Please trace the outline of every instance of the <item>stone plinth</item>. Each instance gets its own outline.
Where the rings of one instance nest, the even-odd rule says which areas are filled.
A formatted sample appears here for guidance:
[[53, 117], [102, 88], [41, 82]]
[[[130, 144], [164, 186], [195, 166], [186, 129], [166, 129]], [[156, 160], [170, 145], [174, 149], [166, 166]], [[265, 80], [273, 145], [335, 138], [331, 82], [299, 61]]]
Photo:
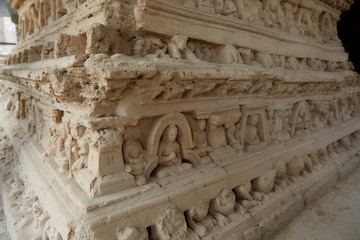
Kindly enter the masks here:
[[[360, 91], [358, 78], [337, 36], [336, 24], [342, 12], [348, 10], [353, 1], [285, 0], [163, 0], [71, 1], [13, 0], [9, 3], [19, 12], [22, 38], [0, 73], [1, 82], [2, 168], [2, 189], [9, 233], [13, 239], [149, 239], [269, 239], [306, 206], [359, 166], [360, 116]], [[27, 219], [19, 221], [19, 211], [23, 212]]]

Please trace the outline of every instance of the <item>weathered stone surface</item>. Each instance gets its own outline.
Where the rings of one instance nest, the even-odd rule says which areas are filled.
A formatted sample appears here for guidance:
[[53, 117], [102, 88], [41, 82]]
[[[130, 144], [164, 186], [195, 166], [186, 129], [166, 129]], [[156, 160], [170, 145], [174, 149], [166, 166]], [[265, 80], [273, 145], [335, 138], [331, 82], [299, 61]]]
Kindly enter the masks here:
[[[14, 239], [269, 239], [310, 203], [359, 166], [360, 118], [360, 95], [359, 80], [337, 36], [336, 24], [342, 11], [346, 11], [353, 2], [349, 0], [334, 1], [186, 0], [101, 1], [89, 0], [70, 1], [10, 0], [11, 6], [19, 12], [22, 38], [0, 73], [1, 85], [0, 111], [1, 139], [0, 155], [2, 192], [9, 234]], [[24, 218], [19, 218], [20, 210]]]

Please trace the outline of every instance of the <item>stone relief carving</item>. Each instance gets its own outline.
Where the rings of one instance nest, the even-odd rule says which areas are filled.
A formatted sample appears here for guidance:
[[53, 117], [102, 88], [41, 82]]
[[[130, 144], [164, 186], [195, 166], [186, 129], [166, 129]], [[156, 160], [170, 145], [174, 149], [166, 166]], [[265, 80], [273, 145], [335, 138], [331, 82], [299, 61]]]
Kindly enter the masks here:
[[42, 28], [51, 23], [71, 12], [77, 9], [78, 5], [83, 4], [84, 0], [73, 1], [57, 0], [46, 1], [42, 0], [38, 0], [29, 6], [29, 10], [20, 16], [19, 23], [21, 27], [22, 31], [22, 39], [26, 38], [27, 36], [37, 32]]
[[205, 0], [191, 1], [187, 0], [183, 2], [186, 7], [198, 9], [207, 12], [233, 18], [238, 18], [245, 21], [278, 29], [295, 34], [312, 37], [318, 40], [326, 42], [330, 40], [334, 41], [338, 41], [336, 34], [337, 34], [334, 16], [333, 16], [320, 4], [311, 5], [305, 2], [294, 1], [266, 0], [261, 1], [257, 0], [214, 0], [216, 1]]
[[[200, 161], [200, 155], [193, 150], [194, 145], [190, 126], [185, 116], [179, 113], [171, 114], [160, 117], [153, 126], [151, 131], [147, 137], [147, 148], [146, 146], [148, 164], [145, 170], [145, 175], [147, 179], [155, 168], [154, 175], [160, 177], [171, 176], [176, 175], [198, 165]], [[188, 163], [184, 162], [183, 160], [190, 162]]]
[[211, 200], [209, 212], [211, 216], [215, 218], [219, 226], [223, 227], [229, 223], [230, 222], [229, 215], [240, 209], [242, 207], [234, 200], [236, 200], [234, 192], [225, 188], [219, 194], [219, 196], [214, 199]]
[[339, 115], [338, 103], [337, 100], [334, 100], [329, 103], [328, 113], [328, 117], [327, 124], [331, 126], [335, 124], [338, 120], [339, 121], [340, 116]]
[[136, 40], [136, 41], [133, 48], [133, 52], [135, 56], [143, 57], [148, 56], [161, 57], [165, 58], [170, 56], [166, 54], [168, 47], [164, 42], [159, 39], [155, 38], [140, 38]]
[[168, 44], [168, 52], [171, 58], [179, 59], [192, 60], [197, 60], [197, 58], [193, 52], [190, 48], [188, 44], [188, 37], [181, 35], [174, 35], [170, 40]]
[[294, 156], [287, 164], [287, 175], [289, 175], [293, 179], [297, 177], [302, 173], [305, 168], [305, 164], [303, 159], [297, 156]]
[[200, 201], [186, 212], [186, 218], [188, 226], [200, 237], [204, 237], [207, 233], [209, 231], [216, 226], [217, 223], [215, 219], [210, 215], [208, 213], [210, 205], [210, 201], [206, 201], [202, 200], [203, 201]]
[[253, 207], [257, 206], [261, 204], [261, 202], [255, 199], [254, 198], [251, 193], [252, 193], [252, 186], [250, 181], [249, 181], [244, 184], [241, 185], [234, 188], [234, 192], [236, 196], [236, 200], [240, 205], [240, 213], [244, 214], [245, 212], [246, 214], [247, 210]]
[[125, 40], [118, 32], [114, 29], [109, 28], [104, 25], [99, 23], [95, 23], [91, 27], [86, 34], [86, 47], [85, 52], [88, 54], [97, 54], [104, 53], [109, 54], [126, 53], [128, 52]]
[[213, 151], [213, 147], [209, 146], [208, 143], [206, 130], [207, 124], [207, 120], [205, 119], [196, 119], [190, 116], [187, 116], [187, 120], [188, 120], [192, 130], [192, 135], [195, 146], [194, 151], [198, 153], [200, 157], [204, 157], [205, 156], [209, 153]]
[[[311, 6], [305, 1], [281, 0], [187, 0], [175, 1], [178, 5], [166, 12], [186, 21], [215, 19], [226, 33], [231, 25], [256, 37], [268, 38], [276, 43], [283, 42], [283, 35], [300, 45], [323, 45], [330, 52], [323, 57], [307, 57], [305, 53], [285, 55], [283, 48], [270, 48], [271, 52], [248, 48], [236, 45], [236, 39], [224, 45], [220, 35], [210, 39], [192, 33], [187, 36], [177, 27], [159, 35], [144, 27], [148, 19], [137, 21], [140, 15], [164, 6], [176, 6], [170, 0], [138, 1], [105, 1], [100, 6], [91, 1], [78, 11], [78, 7], [86, 1], [50, 0], [32, 0], [19, 11], [24, 40], [8, 60], [8, 64], [24, 64], [19, 66], [6, 66], [0, 74], [4, 82], [0, 83], [3, 96], [3, 85], [15, 87], [8, 96], [7, 109], [13, 112], [13, 119], [21, 125], [34, 146], [23, 145], [25, 150], [46, 151], [39, 160], [24, 160], [42, 170], [50, 170], [46, 181], [34, 175], [37, 182], [52, 183], [38, 196], [54, 198], [53, 191], [60, 197], [59, 201], [74, 207], [69, 215], [83, 214], [85, 218], [95, 212], [88, 234], [104, 232], [112, 239], [180, 239], [221, 238], [221, 232], [237, 231], [239, 218], [256, 224], [277, 200], [301, 190], [305, 199], [306, 188], [320, 171], [329, 171], [326, 165], [336, 163], [341, 171], [341, 160], [356, 153], [359, 134], [355, 132], [346, 137], [338, 130], [338, 126], [349, 132], [359, 114], [358, 82], [351, 72], [353, 66], [341, 58], [338, 62], [331, 52], [340, 46], [336, 34], [336, 9], [331, 9], [325, 0], [317, 1]], [[32, 223], [41, 233], [39, 239], [61, 239], [54, 213], [43, 211], [37, 198], [23, 191], [26, 187], [18, 176], [7, 182], [13, 187], [7, 197], [16, 203], [15, 207], [34, 217], [19, 217], [15, 225], [22, 227]], [[64, 228], [69, 228], [69, 236], [76, 238], [76, 222], [64, 222]], [[112, 210], [111, 222], [102, 212], [105, 207]], [[315, 144], [302, 143], [303, 139], [311, 139]], [[46, 68], [59, 63], [66, 67]], [[119, 207], [124, 203], [130, 203], [129, 209]], [[331, 135], [332, 142], [325, 138], [326, 133]], [[170, 202], [176, 207], [159, 210], [168, 207]], [[185, 18], [197, 14], [197, 19]], [[72, 14], [83, 10], [84, 15]], [[0, 137], [0, 144], [7, 139]], [[236, 66], [244, 63], [251, 66]], [[82, 188], [85, 192], [73, 191]], [[185, 13], [179, 16], [176, 11]]]
[[192, 168], [191, 164], [182, 162], [181, 150], [178, 142], [176, 139], [178, 134], [178, 130], [176, 125], [169, 125], [165, 130], [162, 136], [159, 147], [158, 154], [159, 160], [159, 164], [154, 174], [158, 177], [174, 176]]
[[[292, 136], [301, 135], [310, 128], [319, 130], [325, 127], [330, 122], [334, 122], [341, 114], [337, 111], [337, 107], [344, 105], [344, 109], [351, 109], [351, 113], [345, 113], [351, 116], [357, 114], [358, 110], [356, 99], [345, 103], [344, 96], [324, 103], [314, 103], [310, 101], [310, 108], [305, 101], [296, 103], [292, 109], [274, 109], [268, 108], [265, 119], [265, 111], [245, 111], [240, 121], [240, 114], [223, 114], [207, 119], [184, 118], [182, 121], [186, 122], [191, 137], [187, 149], [194, 154], [191, 163], [187, 163], [184, 157], [185, 151], [181, 148], [185, 141], [179, 141], [179, 126], [169, 123], [160, 136], [160, 131], [158, 149], [153, 156], [159, 160], [147, 162], [149, 152], [147, 148], [143, 148], [139, 140], [140, 129], [136, 127], [129, 127], [125, 130], [123, 149], [124, 154], [125, 170], [134, 176], [138, 185], [146, 184], [146, 179], [154, 168], [154, 176], [160, 177], [177, 175], [199, 164], [211, 161], [209, 157], [205, 162], [200, 159], [219, 147], [231, 146], [238, 150], [243, 146], [246, 152], [258, 147], [270, 141], [276, 141], [289, 138], [292, 130]], [[89, 139], [85, 135], [87, 129], [67, 119], [62, 111], [54, 109], [46, 114], [48, 134], [51, 144], [47, 148], [47, 155], [56, 155], [55, 160], [59, 165], [60, 171], [74, 175], [80, 170], [86, 168], [89, 154]], [[8, 106], [22, 119], [32, 118], [32, 124], [31, 128], [37, 135], [42, 133], [40, 125], [45, 126], [41, 117], [42, 113], [37, 106], [35, 99], [26, 100], [23, 95], [15, 93], [8, 96], [21, 104], [14, 104], [10, 100]], [[307, 157], [300, 157], [304, 164], [304, 168], [307, 172], [311, 172], [318, 162], [327, 159], [328, 155], [339, 152], [343, 149], [350, 149], [351, 140], [340, 139], [338, 143], [333, 144], [315, 154], [311, 154]], [[166, 174], [158, 174], [161, 169], [166, 169]], [[31, 106], [29, 111], [24, 110], [27, 105]], [[291, 167], [287, 167], [287, 171], [292, 172]], [[173, 160], [166, 161], [171, 156]], [[312, 109], [311, 118], [309, 108]], [[246, 119], [246, 125], [242, 125]], [[208, 145], [207, 141], [214, 146]], [[288, 175], [298, 175], [292, 173]], [[243, 144], [240, 143], [243, 138]], [[226, 120], [227, 124], [223, 125]], [[290, 111], [291, 115], [289, 120]]]
[[149, 238], [148, 233], [146, 229], [138, 229], [134, 227], [127, 227], [127, 228], [117, 233], [117, 239], [120, 240], [148, 240]]
[[[257, 178], [253, 180], [252, 181], [252, 189], [255, 191], [260, 192], [266, 194], [271, 192], [273, 188], [276, 175], [277, 175], [277, 171], [275, 170], [267, 170]], [[262, 198], [264, 198], [263, 195]]]
[[184, 214], [176, 208], [167, 208], [161, 217], [157, 221], [155, 225], [151, 226], [151, 239], [158, 239], [162, 240], [169, 239], [192, 239], [191, 234], [188, 230], [187, 225]]
[[241, 145], [237, 137], [238, 133], [236, 133], [236, 124], [239, 120], [241, 115], [240, 112], [228, 112], [230, 113], [225, 113], [211, 116], [208, 120], [208, 127], [207, 131], [209, 143], [213, 148], [225, 148], [226, 146], [230, 146], [239, 151], [242, 149]]
[[145, 157], [145, 152], [139, 140], [140, 134], [140, 127], [129, 127], [125, 129], [124, 137], [123, 152], [124, 156], [125, 166], [125, 171], [130, 173], [135, 176], [137, 186], [138, 185], [142, 185], [146, 183], [146, 180], [144, 175], [144, 171], [147, 164]]
[[238, 133], [239, 138], [240, 138], [245, 151], [249, 151], [260, 148], [266, 145], [271, 139], [269, 134], [267, 118], [264, 110], [252, 110], [244, 112], [243, 117], [237, 127]]
[[[351, 69], [352, 64], [348, 61], [338, 62], [332, 62], [319, 59], [297, 57], [272, 54], [252, 49], [247, 49], [242, 47], [230, 45], [222, 45], [215, 47], [206, 44], [193, 41], [182, 35], [174, 35], [168, 42], [157, 38], [140, 38], [136, 39], [132, 49], [118, 33], [110, 34], [113, 30], [105, 28], [100, 25], [95, 25], [87, 34], [76, 35], [59, 34], [55, 42], [47, 42], [43, 45], [33, 46], [20, 52], [15, 53], [5, 60], [5, 64], [12, 64], [29, 63], [47, 59], [76, 55], [85, 56], [84, 53], [113, 54], [121, 53], [137, 57], [158, 58], [171, 58], [195, 61], [202, 61], [225, 64], [244, 64], [261, 66], [265, 68], [283, 68], [296, 71], [300, 70], [323, 71], [333, 72], [338, 71], [347, 71]], [[99, 59], [110, 57], [106, 55], [99, 56]], [[103, 37], [108, 35], [113, 37]]]
[[87, 167], [87, 160], [89, 152], [89, 144], [85, 134], [86, 128], [80, 125], [76, 124], [71, 124], [71, 135], [72, 139], [71, 144], [71, 153], [69, 161], [69, 167], [71, 170], [71, 174], [75, 174], [80, 170], [86, 167]]
[[63, 239], [60, 234], [53, 225], [51, 221], [51, 219], [50, 219], [46, 222], [42, 236], [42, 240], [61, 240]]
[[312, 104], [311, 117], [310, 122], [311, 120], [311, 126], [310, 128], [316, 129], [320, 129], [324, 127], [328, 124], [328, 110], [329, 108], [328, 103], [324, 102], [325, 103], [318, 103]]
[[[247, 183], [234, 188], [234, 192], [226, 189], [221, 192], [219, 196], [209, 201], [203, 201], [186, 212], [187, 228], [180, 235], [194, 238], [206, 236], [217, 225], [224, 227], [229, 221], [229, 216], [234, 213], [245, 214], [250, 209], [269, 199], [268, 192], [281, 193], [300, 176], [306, 176], [319, 169], [319, 164], [325, 164], [328, 159], [335, 154], [341, 154], [351, 149], [359, 138], [356, 131], [351, 136], [343, 138], [313, 153], [298, 155], [287, 161], [278, 160], [275, 165], [275, 170], [269, 170]], [[48, 150], [57, 154], [62, 154], [65, 150], [66, 140], [70, 143], [70, 151], [73, 156], [71, 171], [74, 175], [78, 170], [74, 168], [78, 160], [84, 168], [88, 152], [89, 144], [85, 137], [86, 132], [84, 127], [71, 121], [67, 121], [68, 117], [61, 110], [54, 109], [47, 112], [43, 121], [49, 122], [49, 136], [55, 144]], [[335, 108], [337, 104], [337, 97], [333, 100], [323, 103], [309, 101], [310, 105], [306, 107], [307, 102], [296, 103], [292, 109], [276, 109], [268, 108], [266, 114], [264, 110], [256, 110], [244, 111], [242, 116], [248, 118], [245, 127], [245, 132], [249, 125], [256, 128], [257, 124], [248, 123], [254, 115], [258, 121], [261, 116], [266, 124], [276, 123], [276, 113], [289, 113], [293, 114], [297, 112], [300, 116], [300, 127], [294, 129], [301, 132], [305, 129], [303, 123], [307, 118], [304, 112], [300, 113], [301, 105], [304, 110], [311, 109], [311, 118], [309, 110], [308, 122], [313, 126], [317, 126], [315, 130], [325, 128], [329, 121], [326, 110], [332, 103]], [[129, 172], [136, 177], [140, 175], [145, 184], [145, 171], [147, 164], [145, 160], [147, 149], [144, 149], [140, 141], [140, 127], [126, 127], [124, 134], [124, 142], [123, 146], [125, 169], [129, 166], [134, 168]], [[164, 161], [163, 157], [173, 155], [176, 161], [183, 163], [180, 135], [179, 137], [180, 127], [175, 124], [164, 124], [165, 128], [160, 136], [157, 157], [161, 168]], [[207, 141], [206, 124], [209, 119], [196, 119], [192, 117], [182, 118], [183, 120], [189, 123], [194, 151], [201, 146], [208, 148], [205, 139]], [[25, 95], [7, 93], [21, 103], [19, 107], [19, 118], [24, 121], [28, 118], [39, 118], [40, 111], [36, 112], [36, 100], [22, 101]], [[147, 231], [132, 228], [119, 232], [120, 237], [127, 236], [131, 239], [147, 237]], [[39, 211], [38, 224], [46, 227], [42, 236], [60, 236], [56, 230], [45, 224], [47, 217]], [[345, 107], [352, 109], [351, 113], [357, 114], [358, 109], [354, 103], [347, 101]], [[275, 124], [270, 129], [276, 133], [283, 128], [283, 119], [279, 118], [280, 127]], [[230, 142], [227, 138], [226, 126], [220, 124], [227, 146]], [[22, 111], [27, 105], [29, 101], [31, 107], [29, 111]], [[234, 126], [238, 127], [239, 120], [233, 120]], [[233, 136], [238, 136], [232, 131], [228, 132]], [[259, 129], [255, 130], [259, 139]], [[332, 109], [333, 114], [336, 115], [336, 110]], [[16, 184], [18, 181], [14, 180], [14, 189]], [[204, 156], [210, 152], [204, 151]], [[141, 163], [137, 169], [136, 163]], [[162, 153], [169, 150], [169, 154]], [[241, 119], [238, 114], [236, 119]], [[15, 192], [10, 194], [15, 196]], [[138, 175], [136, 171], [140, 170]], [[166, 164], [162, 166], [168, 167]]]
[[310, 121], [310, 114], [308, 104], [305, 102], [299, 102], [294, 105], [290, 118], [290, 123], [291, 127], [290, 136], [297, 136], [302, 135], [308, 132]]
[[285, 161], [281, 159], [275, 163], [276, 174], [274, 182], [273, 191], [278, 192], [282, 192], [287, 186], [291, 184], [291, 183], [287, 174], [287, 168], [286, 161]]
[[247, 120], [247, 122], [245, 132], [245, 137], [244, 141], [245, 145], [245, 151], [249, 151], [255, 149], [256, 147], [260, 142], [260, 140], [258, 134], [258, 130], [256, 126], [258, 122], [259, 118], [259, 116], [257, 115], [250, 115]]

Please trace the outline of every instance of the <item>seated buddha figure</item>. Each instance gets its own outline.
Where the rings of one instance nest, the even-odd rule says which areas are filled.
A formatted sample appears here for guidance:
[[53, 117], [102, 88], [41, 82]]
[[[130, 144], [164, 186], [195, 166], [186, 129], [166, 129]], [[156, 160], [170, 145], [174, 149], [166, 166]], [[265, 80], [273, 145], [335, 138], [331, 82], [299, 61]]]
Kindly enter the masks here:
[[157, 169], [155, 171], [155, 175], [158, 177], [162, 177], [173, 176], [182, 173], [188, 169], [192, 168], [192, 165], [188, 163], [182, 163], [181, 151], [180, 146], [177, 140], [178, 132], [177, 126], [171, 123], [165, 130], [162, 136], [160, 143], [158, 152], [159, 162]]
[[257, 125], [259, 117], [257, 114], [253, 114], [248, 117], [248, 120], [246, 126], [245, 133], [245, 137], [244, 141], [245, 145], [245, 151], [250, 151], [257, 148], [262, 147], [264, 144], [264, 142], [261, 142], [259, 138], [258, 133]]

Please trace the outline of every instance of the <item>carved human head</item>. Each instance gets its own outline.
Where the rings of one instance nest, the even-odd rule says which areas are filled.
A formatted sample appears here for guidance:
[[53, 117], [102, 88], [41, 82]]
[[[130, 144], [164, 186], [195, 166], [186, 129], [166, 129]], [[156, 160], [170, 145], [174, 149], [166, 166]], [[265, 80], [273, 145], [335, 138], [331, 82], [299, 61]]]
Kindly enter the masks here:
[[335, 113], [336, 109], [336, 103], [335, 102], [331, 102], [329, 105], [329, 111], [334, 111]]
[[178, 130], [175, 124], [172, 124], [170, 125], [165, 129], [164, 134], [165, 135], [163, 135], [165, 139], [169, 142], [174, 142], [176, 140], [178, 132]]
[[145, 45], [145, 40], [143, 39], [140, 39], [136, 40], [136, 41], [134, 45], [133, 50], [135, 56], [141, 56], [145, 55], [143, 53]]
[[204, 130], [206, 126], [206, 120], [205, 119], [201, 119], [196, 122], [197, 127], [201, 130]]
[[189, 210], [191, 213], [192, 218], [196, 221], [200, 221], [204, 220], [204, 219], [208, 213], [210, 202], [211, 201], [206, 201], [202, 200], [202, 201], [197, 202], [195, 206], [194, 206]]
[[300, 175], [301, 172], [305, 167], [303, 159], [300, 158], [296, 156], [295, 157], [291, 159], [289, 163], [287, 165], [287, 174], [290, 176], [296, 177]]
[[298, 115], [302, 117], [305, 116], [305, 109], [301, 107], [300, 108], [298, 114]]
[[183, 35], [174, 35], [171, 39], [172, 43], [173, 41], [179, 49], [179, 50], [184, 51], [186, 48], [188, 40], [188, 37], [187, 37]]
[[137, 126], [133, 127], [128, 127], [125, 129], [124, 136], [124, 140], [137, 139], [139, 139], [140, 135], [140, 128]]
[[267, 115], [267, 119], [270, 120], [273, 118], [274, 114], [274, 110], [271, 108], [270, 108], [266, 111]]
[[225, 188], [221, 191], [220, 196], [221, 201], [226, 202], [235, 201], [235, 195], [233, 191], [226, 188]]
[[224, 4], [224, 0], [215, 0], [215, 12], [219, 14], [223, 10]]
[[265, 193], [269, 193], [272, 189], [273, 187], [276, 174], [276, 171], [274, 170], [268, 170], [264, 172], [263, 172], [260, 176], [252, 181], [252, 187], [255, 191], [259, 191]]
[[76, 138], [81, 138], [85, 133], [86, 129], [85, 127], [78, 124], [79, 123], [75, 123], [71, 125], [71, 135]]
[[253, 114], [249, 116], [248, 122], [251, 126], [255, 126], [257, 124], [258, 120], [258, 118], [259, 118], [257, 114]]

